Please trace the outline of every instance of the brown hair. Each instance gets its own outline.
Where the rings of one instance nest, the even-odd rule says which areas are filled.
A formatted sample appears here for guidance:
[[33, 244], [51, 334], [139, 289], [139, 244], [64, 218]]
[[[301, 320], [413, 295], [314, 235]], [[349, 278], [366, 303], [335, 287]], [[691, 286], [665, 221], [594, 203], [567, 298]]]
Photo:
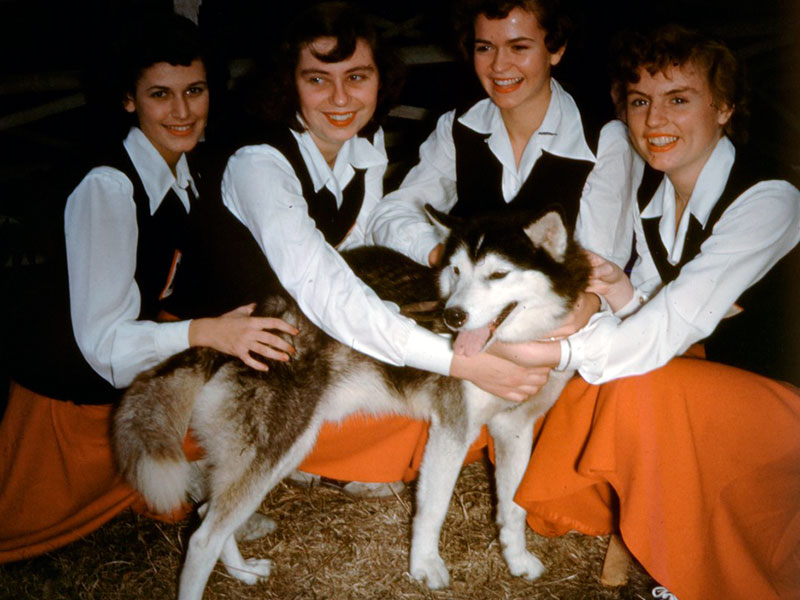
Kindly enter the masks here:
[[572, 19], [563, 11], [560, 0], [470, 0], [460, 4], [455, 14], [455, 22], [458, 46], [465, 60], [471, 59], [474, 45], [474, 29], [476, 17], [483, 15], [490, 19], [505, 19], [514, 8], [519, 8], [535, 15], [540, 25], [546, 31], [545, 46], [550, 53], [554, 53], [565, 46], [573, 27]]
[[652, 75], [665, 72], [672, 67], [681, 67], [690, 63], [705, 71], [715, 107], [722, 108], [726, 107], [733, 110], [733, 114], [723, 128], [725, 134], [735, 141], [746, 142], [746, 120], [748, 113], [745, 75], [742, 64], [725, 44], [695, 31], [675, 24], [661, 26], [649, 32], [626, 32], [618, 36], [612, 44], [611, 91], [618, 113], [624, 113], [627, 102], [627, 85], [639, 82], [641, 69], [645, 69]]

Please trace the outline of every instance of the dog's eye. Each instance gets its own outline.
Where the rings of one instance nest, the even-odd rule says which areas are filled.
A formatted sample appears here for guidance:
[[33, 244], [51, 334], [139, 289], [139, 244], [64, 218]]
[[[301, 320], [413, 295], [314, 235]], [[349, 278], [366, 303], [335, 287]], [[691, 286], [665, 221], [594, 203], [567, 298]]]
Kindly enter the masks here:
[[504, 278], [508, 275], [508, 271], [498, 271], [490, 274], [488, 277], [489, 280], [499, 280]]
[[460, 276], [460, 271], [458, 267], [456, 266], [454, 266], [452, 267], [454, 275], [458, 276], [459, 274]]

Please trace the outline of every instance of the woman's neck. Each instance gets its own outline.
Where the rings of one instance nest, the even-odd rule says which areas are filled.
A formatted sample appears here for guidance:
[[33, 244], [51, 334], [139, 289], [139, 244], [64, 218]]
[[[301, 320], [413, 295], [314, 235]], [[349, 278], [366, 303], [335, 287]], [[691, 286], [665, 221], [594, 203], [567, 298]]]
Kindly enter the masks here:
[[538, 130], [542, 123], [549, 107], [551, 94], [548, 87], [548, 92], [545, 96], [534, 103], [523, 104], [511, 109], [500, 108], [500, 113], [510, 140], [516, 164], [519, 168], [520, 161], [532, 135]]

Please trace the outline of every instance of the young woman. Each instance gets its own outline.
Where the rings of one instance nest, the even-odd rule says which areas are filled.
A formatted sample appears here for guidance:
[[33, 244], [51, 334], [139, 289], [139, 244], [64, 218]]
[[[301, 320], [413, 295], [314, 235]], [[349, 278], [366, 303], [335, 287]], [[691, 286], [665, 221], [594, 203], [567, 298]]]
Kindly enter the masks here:
[[536, 531], [554, 536], [575, 529], [591, 535], [619, 531], [626, 545], [651, 574], [682, 600], [717, 598], [795, 598], [800, 587], [798, 509], [800, 485], [800, 395], [795, 387], [710, 361], [676, 357], [715, 332], [723, 318], [739, 319], [736, 303], [743, 303], [745, 313], [763, 308], [745, 302], [745, 291], [769, 282], [763, 276], [797, 246], [800, 235], [800, 192], [789, 183], [760, 176], [729, 138], [735, 131], [733, 117], [744, 107], [738, 62], [725, 46], [682, 28], [670, 26], [626, 39], [620, 46], [614, 86], [637, 155], [632, 199], [638, 257], [629, 280], [617, 266], [596, 257], [594, 290], [604, 295], [617, 315], [596, 318], [591, 326], [561, 342], [496, 347], [497, 352], [534, 365], [577, 369], [584, 378], [573, 380], [546, 417], [515, 501], [528, 510], [528, 522]]
[[[366, 243], [366, 220], [382, 196], [382, 179], [387, 163], [380, 120], [388, 112], [391, 86], [396, 79], [388, 69], [385, 50], [361, 12], [344, 3], [322, 3], [299, 16], [289, 30], [280, 60], [282, 91], [270, 90], [283, 126], [256, 144], [240, 148], [229, 160], [221, 184], [223, 203], [252, 234], [265, 269], [271, 270], [312, 321], [336, 339], [382, 361], [465, 378], [500, 395], [519, 399], [535, 391], [544, 382], [545, 370], [528, 370], [484, 354], [471, 357], [454, 356], [448, 340], [415, 325], [380, 300], [350, 269], [337, 251]], [[362, 420], [356, 416], [340, 426], [324, 427], [316, 448], [302, 468], [338, 480], [392, 482], [404, 478], [415, 448], [424, 431], [424, 423], [396, 418]], [[252, 271], [260, 258], [252, 256], [235, 261]]]
[[292, 334], [294, 328], [278, 320], [248, 317], [253, 308], [245, 306], [222, 317], [165, 323], [156, 321], [171, 292], [171, 283], [178, 265], [187, 216], [193, 204], [195, 182], [186, 157], [204, 133], [209, 107], [209, 89], [204, 55], [197, 30], [186, 18], [156, 17], [135, 29], [138, 38], [125, 46], [112, 74], [122, 81], [114, 100], [134, 119], [126, 138], [90, 171], [68, 198], [65, 214], [66, 247], [72, 330], [60, 343], [75, 346], [77, 370], [53, 385], [45, 368], [40, 379], [26, 380], [26, 387], [12, 383], [7, 411], [0, 426], [0, 514], [0, 562], [25, 558], [57, 548], [96, 529], [119, 512], [137, 502], [137, 496], [118, 475], [111, 452], [110, 431], [112, 403], [139, 372], [192, 345], [206, 345], [237, 356], [257, 368], [266, 368], [248, 354], [253, 351], [277, 360], [286, 360], [291, 347], [266, 329], [278, 329]]
[[[466, 3], [464, 13], [459, 16], [462, 51], [470, 60], [487, 97], [471, 106], [446, 113], [439, 119], [435, 130], [420, 148], [420, 160], [395, 192], [389, 194], [377, 208], [368, 226], [372, 242], [393, 247], [423, 264], [437, 264], [442, 250], [442, 238], [421, 209], [426, 202], [443, 211], [466, 217], [488, 212], [540, 209], [550, 204], [560, 204], [571, 227], [579, 223], [579, 236], [584, 229], [605, 232], [583, 242], [603, 256], [624, 266], [630, 254], [630, 245], [624, 245], [628, 231], [616, 231], [613, 225], [623, 226], [630, 222], [621, 211], [627, 208], [614, 188], [603, 187], [606, 180], [623, 179], [630, 164], [609, 160], [586, 180], [596, 160], [586, 140], [580, 113], [574, 100], [551, 75], [551, 70], [563, 59], [571, 23], [557, 0], [483, 0]], [[621, 142], [607, 133], [599, 139], [599, 152], [613, 155]]]

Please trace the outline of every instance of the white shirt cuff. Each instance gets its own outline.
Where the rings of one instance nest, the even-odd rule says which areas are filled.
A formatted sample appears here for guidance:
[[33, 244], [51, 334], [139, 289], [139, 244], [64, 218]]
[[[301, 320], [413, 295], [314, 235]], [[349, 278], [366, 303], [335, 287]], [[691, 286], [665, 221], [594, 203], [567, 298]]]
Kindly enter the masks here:
[[191, 320], [173, 322], [159, 323], [155, 330], [154, 342], [159, 361], [167, 358], [189, 348], [189, 328]]
[[408, 338], [405, 360], [405, 365], [411, 367], [436, 373], [442, 375], [449, 375], [453, 355], [451, 337], [436, 334], [419, 327], [413, 327]]

